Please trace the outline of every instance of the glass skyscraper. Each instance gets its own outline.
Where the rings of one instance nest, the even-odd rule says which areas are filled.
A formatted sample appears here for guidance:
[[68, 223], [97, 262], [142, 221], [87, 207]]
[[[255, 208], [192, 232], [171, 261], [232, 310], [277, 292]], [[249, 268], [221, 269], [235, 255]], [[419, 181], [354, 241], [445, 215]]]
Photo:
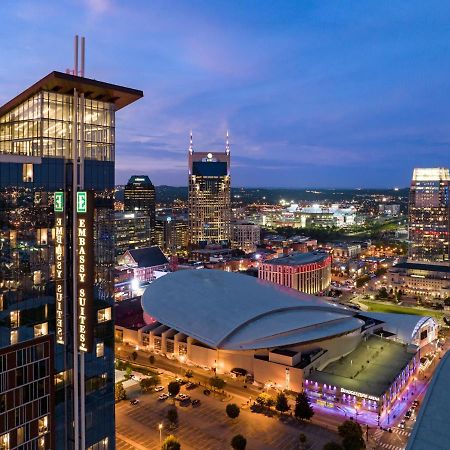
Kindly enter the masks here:
[[449, 198], [450, 175], [449, 168], [415, 168], [410, 189], [409, 212], [409, 238], [410, 242], [409, 253], [409, 259], [415, 261], [438, 262], [449, 262], [450, 203]]
[[78, 183], [93, 197], [93, 304], [88, 313], [93, 324], [92, 347], [83, 355], [84, 379], [80, 379], [80, 395], [84, 394], [85, 401], [79, 416], [85, 427], [85, 440], [79, 448], [102, 450], [115, 448], [114, 413], [114, 334], [113, 311], [114, 225], [113, 197], [114, 189], [115, 112], [143, 96], [140, 91], [59, 72], [52, 72], [0, 108], [0, 449], [71, 449], [76, 447], [74, 425], [79, 409], [79, 400], [74, 401], [74, 381], [79, 375], [74, 369], [74, 352], [78, 351], [73, 339], [75, 322], [72, 313], [74, 306], [72, 267], [74, 242], [73, 235], [73, 150], [81, 151]]

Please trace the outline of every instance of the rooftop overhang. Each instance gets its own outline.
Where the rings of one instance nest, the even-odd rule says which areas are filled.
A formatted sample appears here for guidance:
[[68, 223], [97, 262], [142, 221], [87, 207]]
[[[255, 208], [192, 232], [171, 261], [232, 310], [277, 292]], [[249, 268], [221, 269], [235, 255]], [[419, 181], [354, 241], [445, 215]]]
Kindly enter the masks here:
[[115, 104], [117, 111], [143, 97], [142, 91], [99, 81], [56, 71], [53, 71], [8, 102], [0, 107], [0, 116], [4, 115], [29, 98], [42, 90], [64, 94], [73, 94], [74, 88], [80, 93], [84, 93], [86, 98]]

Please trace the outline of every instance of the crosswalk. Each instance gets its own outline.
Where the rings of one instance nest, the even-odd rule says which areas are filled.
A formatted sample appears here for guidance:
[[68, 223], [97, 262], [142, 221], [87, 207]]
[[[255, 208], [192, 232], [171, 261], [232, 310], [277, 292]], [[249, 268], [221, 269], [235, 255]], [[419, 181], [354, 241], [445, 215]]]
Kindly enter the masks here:
[[[378, 429], [373, 432], [371, 436], [376, 444], [374, 448], [380, 449], [393, 450], [404, 450], [405, 447], [390, 443], [386, 442], [383, 442], [383, 436], [388, 436], [385, 431], [381, 429]], [[395, 434], [407, 438], [409, 437], [410, 433], [409, 431], [397, 428], [393, 428], [392, 431]]]

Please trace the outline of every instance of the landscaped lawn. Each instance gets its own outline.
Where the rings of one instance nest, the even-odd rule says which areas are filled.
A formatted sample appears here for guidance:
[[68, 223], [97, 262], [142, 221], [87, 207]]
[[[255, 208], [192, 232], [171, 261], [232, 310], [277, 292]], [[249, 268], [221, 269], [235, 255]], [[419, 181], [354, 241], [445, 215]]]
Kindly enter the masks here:
[[421, 315], [430, 316], [434, 317], [438, 319], [442, 319], [445, 314], [443, 311], [437, 311], [428, 309], [420, 308], [405, 307], [400, 305], [389, 304], [371, 301], [363, 300], [359, 300], [360, 303], [362, 303], [368, 307], [369, 311], [390, 313], [405, 314]]

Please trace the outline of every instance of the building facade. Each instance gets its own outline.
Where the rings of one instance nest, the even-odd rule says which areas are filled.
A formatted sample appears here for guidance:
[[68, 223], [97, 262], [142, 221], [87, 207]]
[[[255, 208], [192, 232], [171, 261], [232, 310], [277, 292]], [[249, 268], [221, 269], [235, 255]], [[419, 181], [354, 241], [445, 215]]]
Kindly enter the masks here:
[[127, 212], [120, 212], [116, 211], [114, 215], [115, 229], [115, 251], [116, 255], [120, 255], [130, 249], [134, 249], [148, 247], [151, 245], [151, 237], [149, 231], [151, 226], [150, 223], [150, 218], [147, 213], [143, 211]]
[[232, 237], [232, 247], [240, 249], [247, 253], [255, 252], [257, 247], [260, 243], [260, 239], [261, 231], [260, 226], [249, 222], [238, 221], [232, 223], [231, 227]]
[[[89, 450], [115, 449], [114, 398], [114, 328], [111, 311], [113, 305], [114, 227], [113, 212], [115, 111], [142, 97], [142, 92], [60, 72], [52, 72], [0, 108], [0, 318], [0, 399], [0, 440], [2, 448], [59, 449], [73, 449], [78, 435]], [[92, 324], [93, 335], [88, 338], [77, 314], [75, 319], [71, 313], [80, 307], [81, 291], [77, 289], [77, 301], [74, 306], [72, 291], [75, 275], [78, 287], [82, 260], [78, 258], [86, 249], [89, 256], [89, 274], [93, 279], [86, 287], [93, 307], [82, 312]], [[79, 172], [78, 182], [85, 190], [77, 200], [77, 213], [74, 212], [73, 163], [74, 149], [80, 158], [77, 162]], [[77, 272], [71, 272], [74, 243], [72, 229], [77, 235]], [[92, 238], [88, 251], [82, 235], [85, 231]], [[84, 372], [78, 372], [75, 362], [84, 364]], [[81, 213], [89, 214], [90, 219], [81, 218]], [[77, 326], [78, 344], [73, 338]]]
[[325, 290], [330, 286], [331, 280], [331, 273], [332, 257], [327, 253], [301, 253], [295, 252], [289, 255], [261, 262], [258, 272], [258, 278], [273, 283], [278, 284], [310, 294], [316, 294]]
[[231, 237], [231, 226], [230, 165], [230, 149], [227, 138], [226, 151], [213, 153], [209, 152], [194, 152], [192, 142], [192, 133], [188, 155], [189, 176], [188, 185], [188, 208], [189, 242], [192, 247], [197, 247], [211, 243], [230, 243]]
[[448, 168], [415, 168], [410, 188], [409, 211], [409, 238], [410, 242], [409, 253], [409, 258], [414, 261], [441, 262], [449, 262], [449, 256], [450, 208], [449, 195], [450, 173]]
[[124, 211], [129, 212], [135, 212], [139, 211], [148, 215], [150, 223], [149, 230], [151, 244], [155, 244], [155, 210], [156, 206], [155, 191], [155, 187], [147, 175], [140, 175], [138, 176], [132, 176], [128, 182], [124, 189]]
[[155, 237], [156, 245], [160, 246], [165, 251], [170, 254], [176, 254], [185, 250], [188, 248], [188, 224], [185, 218], [169, 216], [161, 216], [156, 218], [155, 233]]

